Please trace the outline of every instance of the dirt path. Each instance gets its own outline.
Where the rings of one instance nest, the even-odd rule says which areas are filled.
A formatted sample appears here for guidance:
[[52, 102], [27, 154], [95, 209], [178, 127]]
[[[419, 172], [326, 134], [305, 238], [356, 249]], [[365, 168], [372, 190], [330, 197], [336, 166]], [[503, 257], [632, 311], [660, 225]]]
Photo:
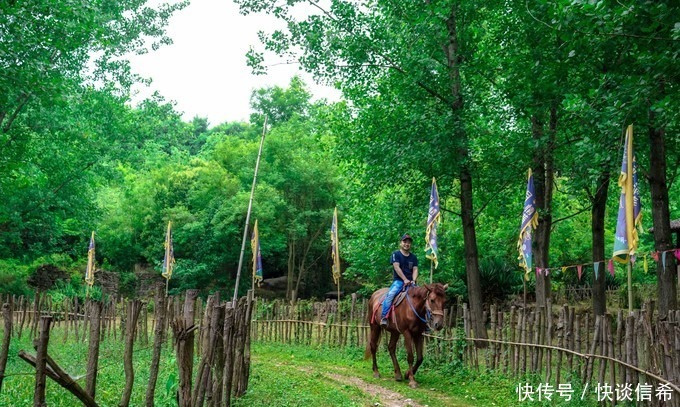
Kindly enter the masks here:
[[426, 407], [401, 394], [377, 385], [368, 383], [361, 379], [356, 377], [349, 377], [334, 373], [324, 373], [324, 375], [335, 381], [344, 384], [350, 384], [360, 389], [366, 393], [379, 398], [380, 402], [376, 403], [375, 406], [396, 407]]
[[[308, 374], [313, 372], [318, 373], [331, 380], [343, 385], [351, 385], [357, 387], [363, 392], [381, 400], [373, 405], [377, 407], [427, 407], [426, 405], [422, 405], [407, 397], [399, 393], [381, 386], [369, 383], [357, 377], [344, 375], [335, 372], [325, 371], [308, 367], [298, 367], [299, 370]], [[345, 370], [340, 368], [340, 371]]]

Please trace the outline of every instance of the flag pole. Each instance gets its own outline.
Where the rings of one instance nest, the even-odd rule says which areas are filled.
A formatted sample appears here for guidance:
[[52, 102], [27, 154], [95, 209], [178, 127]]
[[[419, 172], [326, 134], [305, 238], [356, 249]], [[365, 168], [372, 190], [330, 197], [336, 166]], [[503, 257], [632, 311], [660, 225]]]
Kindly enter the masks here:
[[629, 260], [627, 264], [627, 272], [628, 286], [628, 290], [629, 314], [631, 314], [632, 316], [633, 310], [633, 302], [632, 281], [632, 265], [629, 257]]
[[266, 114], [263, 127], [262, 135], [257, 158], [248, 206], [245, 223], [241, 249], [238, 266], [233, 297], [232, 301], [232, 305], [235, 306], [237, 298], [239, 283], [243, 262], [249, 222], [251, 212], [254, 193], [261, 155], [266, 132], [267, 117]]

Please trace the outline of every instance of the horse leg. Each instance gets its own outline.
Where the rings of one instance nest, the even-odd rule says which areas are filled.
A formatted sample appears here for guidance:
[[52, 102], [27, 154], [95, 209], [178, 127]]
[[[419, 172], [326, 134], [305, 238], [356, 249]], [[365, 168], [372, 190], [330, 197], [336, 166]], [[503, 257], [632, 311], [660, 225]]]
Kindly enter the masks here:
[[416, 335], [414, 338], [415, 347], [416, 351], [416, 362], [413, 368], [413, 375], [415, 376], [416, 373], [423, 361], [423, 353], [424, 337], [421, 335]]
[[395, 380], [400, 381], [403, 379], [399, 364], [396, 355], [396, 348], [399, 336], [399, 333], [395, 332], [391, 332], [390, 341], [388, 345], [388, 349], [393, 363], [394, 369]]
[[379, 378], [380, 376], [378, 369], [376, 354], [379, 341], [381, 333], [381, 328], [377, 325], [370, 324], [370, 340], [369, 344], [372, 357], [373, 367], [372, 365], [373, 370], [373, 374], [374, 378]]
[[404, 331], [404, 337], [407, 353], [407, 359], [409, 368], [406, 375], [409, 380], [409, 386], [416, 389], [417, 385], [414, 378], [414, 367], [413, 344], [413, 339], [411, 335], [408, 331]]

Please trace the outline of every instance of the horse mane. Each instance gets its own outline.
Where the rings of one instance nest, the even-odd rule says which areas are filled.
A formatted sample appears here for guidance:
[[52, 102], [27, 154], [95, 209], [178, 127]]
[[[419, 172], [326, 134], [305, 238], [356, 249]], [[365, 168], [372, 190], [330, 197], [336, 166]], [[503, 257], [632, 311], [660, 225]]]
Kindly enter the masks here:
[[434, 292], [439, 295], [445, 295], [444, 286], [440, 283], [433, 283], [431, 284], [426, 284], [422, 286], [415, 286], [413, 292], [414, 296], [416, 296], [420, 298], [424, 298], [428, 292]]

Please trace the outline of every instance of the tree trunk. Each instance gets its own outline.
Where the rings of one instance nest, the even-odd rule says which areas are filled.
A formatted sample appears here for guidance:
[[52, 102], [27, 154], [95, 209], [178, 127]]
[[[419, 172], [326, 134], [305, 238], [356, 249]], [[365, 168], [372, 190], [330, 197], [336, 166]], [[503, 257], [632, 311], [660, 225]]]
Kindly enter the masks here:
[[[535, 267], [542, 270], [549, 267], [549, 253], [552, 222], [552, 203], [554, 172], [552, 155], [557, 119], [556, 109], [553, 105], [550, 110], [550, 121], [546, 142], [544, 132], [544, 122], [536, 115], [532, 115], [532, 135], [537, 144], [534, 154], [536, 207], [538, 214], [538, 224], [535, 235]], [[547, 299], [551, 297], [551, 279], [547, 272], [536, 273], [536, 305], [540, 307], [546, 306]]]
[[296, 242], [290, 237], [288, 238], [292, 240], [289, 243], [287, 271], [288, 275], [287, 280], [286, 299], [292, 300], [291, 296], [293, 287], [294, 270], [295, 268], [296, 258], [295, 254], [296, 250]]
[[[601, 261], [605, 259], [605, 214], [609, 183], [611, 174], [609, 170], [604, 170], [600, 175], [597, 186], [593, 199], [593, 204], [591, 212], [592, 244], [593, 244], [592, 251], [593, 261]], [[601, 264], [597, 278], [593, 272], [592, 298], [593, 302], [593, 311], [595, 315], [604, 315], [606, 311], [606, 268]]]
[[[447, 42], [444, 47], [449, 72], [450, 90], [452, 100], [450, 106], [454, 119], [454, 134], [460, 146], [458, 153], [459, 158], [462, 163], [459, 174], [459, 178], [461, 186], [460, 194], [461, 212], [463, 231], [468, 296], [475, 338], [488, 339], [483, 316], [483, 303], [479, 273], [478, 252], [474, 220], [473, 190], [472, 177], [469, 166], [469, 149], [467, 135], [461, 119], [461, 115], [464, 105], [463, 96], [461, 90], [461, 83], [459, 61], [459, 45], [457, 33], [457, 6], [453, 5], [446, 21], [448, 35]], [[484, 346], [485, 343], [475, 343], [479, 346]]]
[[[483, 317], [483, 306], [478, 259], [478, 250], [476, 242], [476, 235], [473, 212], [472, 185], [472, 179], [466, 166], [465, 165], [460, 174], [461, 190], [461, 216], [463, 227], [464, 251], [465, 257], [468, 297], [470, 307], [475, 338], [487, 339], [487, 334]], [[478, 346], [483, 343], [477, 343]]]
[[657, 267], [657, 289], [659, 309], [659, 315], [663, 318], [669, 311], [677, 309], [677, 293], [675, 267], [675, 259], [672, 252], [665, 252], [673, 248], [670, 226], [669, 198], [666, 180], [665, 133], [665, 128], [655, 127], [655, 113], [649, 110], [650, 124], [648, 132], [650, 144], [650, 159], [649, 180], [652, 202], [652, 213], [654, 232], [655, 249], [660, 252]]

